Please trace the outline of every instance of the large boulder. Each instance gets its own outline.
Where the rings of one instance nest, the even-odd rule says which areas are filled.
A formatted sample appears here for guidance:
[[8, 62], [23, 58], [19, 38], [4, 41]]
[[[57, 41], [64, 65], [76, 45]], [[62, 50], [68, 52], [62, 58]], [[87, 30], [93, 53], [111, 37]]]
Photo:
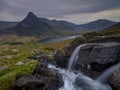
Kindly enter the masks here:
[[27, 90], [37, 90], [39, 88], [43, 88], [44, 86], [44, 82], [43, 84], [40, 80], [39, 82], [39, 79], [32, 75], [28, 74], [29, 75], [25, 75], [21, 77], [16, 81], [15, 85], [14, 90], [24, 90], [22, 89]]
[[117, 70], [117, 71], [113, 73], [113, 75], [110, 80], [110, 82], [114, 89], [115, 87], [116, 90], [120, 90], [120, 69]]
[[67, 64], [68, 60], [68, 58], [65, 53], [64, 51], [65, 50], [60, 49], [56, 50], [54, 54], [54, 58], [58, 67], [65, 68]]
[[64, 51], [65, 50], [59, 49], [55, 51], [54, 54], [54, 58], [57, 59], [58, 59], [65, 56], [66, 55]]
[[63, 86], [62, 76], [56, 71], [52, 69], [50, 69], [46, 66], [48, 65], [43, 63], [41, 64], [39, 63], [36, 68], [33, 74], [31, 75], [25, 75], [17, 79], [16, 81], [14, 90], [57, 90], [62, 86]]

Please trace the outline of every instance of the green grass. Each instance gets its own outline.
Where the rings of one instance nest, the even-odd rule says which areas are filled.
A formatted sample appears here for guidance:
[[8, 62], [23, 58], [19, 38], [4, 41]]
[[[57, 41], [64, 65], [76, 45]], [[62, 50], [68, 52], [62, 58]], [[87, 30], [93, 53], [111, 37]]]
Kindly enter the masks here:
[[[0, 90], [10, 90], [10, 88], [14, 85], [16, 78], [17, 77], [18, 77], [25, 74], [32, 73], [36, 67], [36, 65], [38, 62], [37, 60], [33, 62], [30, 62], [32, 61], [28, 60], [27, 61], [28, 57], [30, 57], [35, 54], [35, 52], [33, 51], [37, 49], [38, 53], [40, 50], [40, 52], [49, 53], [53, 52], [55, 49], [62, 48], [67, 44], [68, 44], [73, 41], [71, 40], [68, 40], [64, 41], [56, 43], [48, 43], [46, 44], [33, 42], [29, 42], [23, 43], [22, 41], [22, 44], [16, 44], [16, 40], [15, 42], [5, 42], [0, 43], [0, 66], [6, 66], [8, 67], [4, 70], [0, 71]], [[24, 62], [24, 64], [20, 66], [18, 66], [14, 65], [18, 62]], [[10, 56], [10, 58], [7, 58], [7, 56]]]
[[12, 67], [1, 72], [0, 75], [0, 90], [9, 90], [11, 86], [12, 87], [14, 85], [16, 78], [17, 77], [18, 77], [25, 74], [32, 73], [34, 70], [36, 66], [37, 62], [31, 62], [33, 63], [29, 63], [21, 66], [16, 67]]

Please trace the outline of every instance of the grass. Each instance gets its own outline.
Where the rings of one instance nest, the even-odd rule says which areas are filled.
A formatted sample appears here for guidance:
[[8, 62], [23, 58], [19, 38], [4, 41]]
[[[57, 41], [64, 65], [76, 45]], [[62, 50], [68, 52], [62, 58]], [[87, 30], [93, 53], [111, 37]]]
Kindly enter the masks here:
[[18, 77], [25, 74], [32, 73], [34, 70], [36, 66], [37, 62], [32, 63], [34, 62], [30, 63], [20, 66], [16, 67], [12, 67], [1, 72], [0, 75], [0, 90], [9, 90], [11, 86], [13, 86], [15, 82], [16, 78], [17, 77]]
[[[62, 48], [67, 44], [68, 44], [73, 41], [71, 40], [67, 40], [65, 41], [54, 43], [46, 43], [48, 44], [43, 43], [29, 42], [23, 43], [23, 42], [19, 44], [18, 42], [17, 45], [15, 40], [15, 42], [11, 41], [13, 42], [3, 42], [5, 43], [1, 42], [0, 45], [0, 66], [4, 66], [8, 67], [4, 70], [0, 71], [0, 90], [10, 90], [11, 86], [13, 86], [15, 82], [16, 78], [17, 77], [18, 77], [25, 74], [32, 73], [36, 67], [36, 66], [38, 62], [37, 60], [33, 62], [32, 62], [27, 58], [35, 54], [34, 50], [40, 51], [41, 52], [50, 53], [54, 51], [55, 49]], [[18, 66], [14, 65], [18, 62], [23, 62], [24, 64], [20, 66]]]

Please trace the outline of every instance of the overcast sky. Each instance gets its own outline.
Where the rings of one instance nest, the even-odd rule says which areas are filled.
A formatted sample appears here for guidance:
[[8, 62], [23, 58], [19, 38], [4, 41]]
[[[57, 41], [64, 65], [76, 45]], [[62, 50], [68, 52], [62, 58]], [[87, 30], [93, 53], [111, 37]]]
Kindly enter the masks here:
[[30, 11], [34, 13], [38, 16], [41, 17], [45, 17], [51, 19], [65, 20], [79, 24], [80, 24], [92, 21], [99, 19], [107, 19], [117, 21], [119, 22], [120, 20], [120, 0], [0, 0], [0, 20], [7, 21], [18, 21], [22, 20], [26, 16], [29, 11], [30, 13]]

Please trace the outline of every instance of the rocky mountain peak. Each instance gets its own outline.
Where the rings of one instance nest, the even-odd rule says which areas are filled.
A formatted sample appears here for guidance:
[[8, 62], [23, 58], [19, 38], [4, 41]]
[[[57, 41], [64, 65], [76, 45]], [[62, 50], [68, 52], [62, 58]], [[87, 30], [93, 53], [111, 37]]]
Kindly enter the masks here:
[[33, 12], [29, 12], [27, 16], [28, 17], [37, 17]]

